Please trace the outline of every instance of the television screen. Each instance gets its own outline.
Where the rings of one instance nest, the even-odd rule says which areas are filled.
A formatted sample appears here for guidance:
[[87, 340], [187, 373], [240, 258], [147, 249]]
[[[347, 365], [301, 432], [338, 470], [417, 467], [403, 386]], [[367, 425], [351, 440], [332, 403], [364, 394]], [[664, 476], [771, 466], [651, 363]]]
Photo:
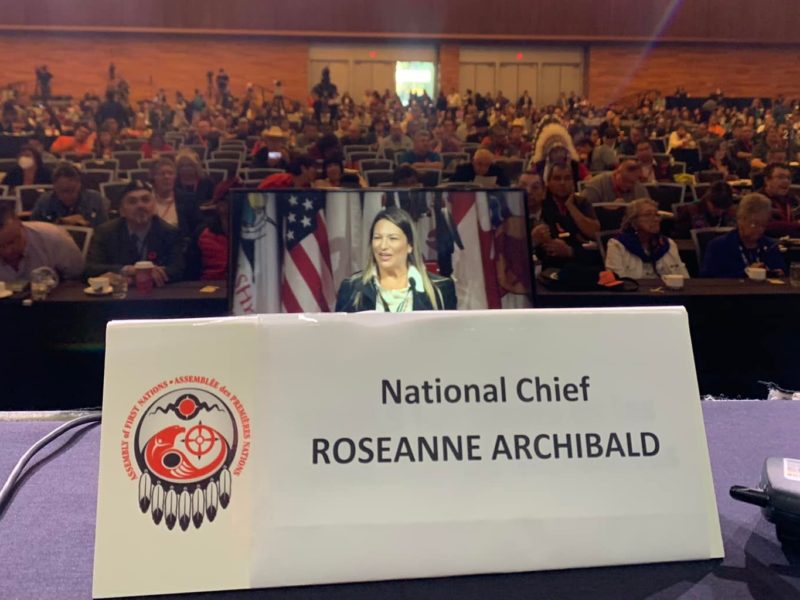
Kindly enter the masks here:
[[270, 191], [238, 190], [234, 192], [231, 260], [232, 286], [232, 313], [237, 314], [288, 312], [329, 312], [335, 310], [337, 293], [343, 281], [364, 270], [372, 249], [370, 231], [375, 217], [384, 207], [399, 206], [411, 219], [420, 257], [427, 272], [453, 279], [458, 310], [531, 307], [531, 253], [524, 191], [516, 189], [478, 190], [436, 189], [387, 189], [341, 190], [302, 189]]

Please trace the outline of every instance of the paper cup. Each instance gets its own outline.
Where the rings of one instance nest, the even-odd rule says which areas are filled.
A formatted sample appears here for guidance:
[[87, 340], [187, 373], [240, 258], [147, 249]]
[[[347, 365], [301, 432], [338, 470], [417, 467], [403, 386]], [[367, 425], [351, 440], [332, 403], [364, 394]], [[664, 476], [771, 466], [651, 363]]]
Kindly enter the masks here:
[[766, 268], [756, 267], [749, 267], [745, 269], [747, 277], [755, 281], [762, 281], [766, 280], [767, 272]]
[[153, 272], [154, 264], [149, 261], [140, 261], [134, 264], [135, 274], [135, 281], [137, 290], [143, 293], [150, 293], [153, 288]]
[[673, 289], [682, 289], [684, 286], [684, 276], [679, 274], [667, 274], [662, 277], [663, 282], [668, 288]]

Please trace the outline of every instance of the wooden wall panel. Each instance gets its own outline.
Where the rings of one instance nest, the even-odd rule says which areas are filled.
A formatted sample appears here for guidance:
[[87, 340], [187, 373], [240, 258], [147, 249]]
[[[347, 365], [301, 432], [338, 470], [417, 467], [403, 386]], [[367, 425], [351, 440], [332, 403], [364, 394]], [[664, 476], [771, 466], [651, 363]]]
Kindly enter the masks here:
[[800, 24], [800, 14], [796, 0], [564, 0], [556, 2], [509, 0], [444, 0], [433, 2], [429, 0], [294, 0], [138, 0], [125, 2], [104, 0], [0, 0], [0, 28], [43, 27], [148, 28], [152, 29], [226, 31], [234, 30], [324, 35], [354, 34], [446, 37], [469, 39], [484, 37], [492, 39], [547, 39], [572, 41], [615, 40], [644, 41], [658, 35], [667, 40], [701, 42], [726, 40], [732, 42], [796, 44]]
[[451, 88], [459, 89], [459, 72], [460, 54], [459, 45], [454, 43], [444, 43], [439, 48], [439, 65], [438, 63], [439, 75], [440, 89], [444, 90], [446, 94], [450, 93]]
[[248, 81], [272, 89], [273, 80], [282, 79], [285, 95], [304, 100], [308, 94], [309, 44], [298, 41], [269, 41], [264, 39], [185, 36], [54, 34], [30, 34], [21, 35], [0, 35], [0, 85], [18, 81], [28, 82], [28, 91], [33, 91], [35, 66], [46, 64], [54, 75], [53, 94], [81, 96], [88, 90], [102, 95], [107, 85], [108, 64], [113, 61], [117, 68], [117, 73], [130, 83], [134, 99], [152, 97], [159, 88], [165, 88], [171, 100], [178, 89], [189, 95], [197, 88], [206, 89], [206, 72], [224, 67], [230, 76], [234, 95], [242, 94]]
[[654, 89], [670, 94], [679, 86], [684, 86], [691, 96], [705, 96], [719, 86], [728, 96], [774, 96], [784, 94], [789, 97], [800, 97], [800, 58], [796, 49], [777, 47], [772, 48], [723, 45], [713, 47], [692, 45], [663, 45], [652, 48], [639, 45], [594, 45], [589, 49], [588, 74], [588, 95], [594, 103], [602, 105], [633, 93]]

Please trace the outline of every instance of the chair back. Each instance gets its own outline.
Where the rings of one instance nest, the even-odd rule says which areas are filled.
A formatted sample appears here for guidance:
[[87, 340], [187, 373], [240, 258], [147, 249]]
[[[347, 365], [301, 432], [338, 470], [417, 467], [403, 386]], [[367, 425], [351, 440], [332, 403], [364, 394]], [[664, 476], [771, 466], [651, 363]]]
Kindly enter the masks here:
[[384, 183], [389, 183], [393, 182], [394, 171], [390, 169], [383, 169], [381, 170], [373, 170], [365, 171], [364, 175], [367, 181], [368, 187], [377, 187]]
[[83, 183], [86, 188], [91, 190], [100, 191], [100, 184], [103, 183], [110, 182], [114, 177], [114, 171], [103, 169], [86, 169], [82, 171], [81, 178]]
[[0, 173], [7, 173], [12, 169], [17, 166], [17, 158], [0, 158]]
[[626, 211], [627, 204], [618, 202], [616, 203], [597, 203], [593, 205], [596, 215], [600, 223], [601, 231], [611, 231], [618, 232]]
[[597, 233], [595, 237], [596, 242], [603, 261], [605, 263], [606, 254], [608, 243], [608, 241], [619, 233], [619, 229], [614, 230], [602, 230]]
[[217, 150], [212, 153], [212, 159], [226, 159], [235, 160], [241, 163], [244, 157], [245, 152], [243, 148], [233, 149]]
[[165, 141], [170, 145], [176, 149], [180, 148], [185, 140], [185, 136], [178, 132], [169, 132], [164, 135]]
[[421, 170], [418, 170], [418, 178], [423, 187], [437, 187], [441, 182], [442, 171], [437, 169], [425, 169]]
[[90, 227], [70, 226], [62, 226], [73, 239], [80, 250], [84, 259], [86, 258], [93, 234], [93, 229]]
[[119, 165], [118, 168], [122, 170], [138, 169], [138, 162], [142, 157], [142, 153], [139, 151], [118, 151], [112, 153], [112, 157], [117, 160]]
[[149, 169], [132, 169], [128, 171], [128, 179], [148, 182], [151, 182], [151, 173]]
[[711, 170], [703, 170], [697, 172], [696, 176], [696, 180], [700, 183], [707, 183], [709, 184], [724, 180], [724, 175], [722, 172]]
[[211, 159], [206, 161], [206, 170], [218, 169], [222, 169], [228, 172], [228, 179], [237, 176], [240, 166], [240, 161], [235, 159]]
[[[695, 200], [698, 200], [704, 196], [707, 193], [711, 186], [711, 184], [707, 183], [699, 183], [690, 187], [694, 201]], [[684, 200], [686, 202], [690, 201], [688, 198]]]
[[515, 185], [518, 181], [524, 169], [525, 160], [520, 159], [502, 159], [497, 161], [497, 163], [503, 170], [510, 184], [511, 185]]
[[705, 250], [710, 242], [720, 236], [732, 231], [733, 227], [711, 227], [707, 228], [691, 229], [690, 234], [695, 248], [698, 270], [702, 270], [703, 259]]
[[38, 199], [47, 192], [52, 190], [54, 186], [47, 184], [37, 184], [33, 185], [24, 185], [15, 187], [15, 191], [18, 201], [18, 206], [20, 211], [27, 212], [32, 211]]
[[139, 151], [144, 144], [146, 140], [141, 138], [133, 138], [129, 139], [123, 139], [121, 142], [123, 146], [126, 150], [133, 151]]
[[355, 165], [359, 163], [363, 160], [371, 160], [379, 158], [377, 152], [367, 151], [350, 151], [346, 156], [347, 161], [352, 164]]
[[350, 161], [349, 155], [353, 152], [371, 152], [372, 150], [369, 145], [345, 145], [342, 149], [345, 155], [346, 160]]
[[81, 163], [84, 170], [93, 170], [97, 169], [104, 170], [109, 170], [113, 172], [113, 175], [112, 179], [116, 177], [117, 172], [119, 168], [119, 161], [115, 159], [87, 159]]
[[0, 196], [0, 206], [7, 206], [11, 208], [16, 212], [19, 212], [19, 200], [15, 197], [3, 195], [4, 196]]
[[122, 195], [124, 190], [130, 182], [130, 180], [119, 180], [100, 184], [100, 191], [103, 196], [109, 203], [109, 212], [117, 216], [121, 203]]
[[157, 158], [143, 158], [138, 161], [138, 169], [151, 169], [152, 167], [158, 160]]
[[272, 168], [244, 168], [240, 169], [240, 173], [243, 178], [249, 180], [261, 180], [273, 174], [286, 172], [282, 169]]
[[[441, 154], [444, 170], [454, 170], [455, 166], [461, 163], [469, 162], [470, 158], [469, 154], [465, 152], [443, 152]], [[450, 169], [452, 165], [453, 169]]]
[[214, 182], [215, 186], [229, 178], [228, 177], [228, 171], [225, 169], [208, 169], [207, 172], [208, 177]]
[[385, 159], [377, 159], [364, 159], [359, 162], [359, 168], [362, 173], [367, 171], [378, 170], [384, 170], [391, 169], [393, 164], [392, 161]]
[[184, 144], [181, 149], [189, 149], [195, 153], [198, 157], [201, 162], [206, 160], [207, 153], [207, 149], [205, 146], [196, 144]]
[[682, 203], [684, 202], [686, 187], [684, 184], [670, 183], [660, 183], [656, 184], [646, 184], [647, 191], [651, 199], [655, 201], [658, 205], [659, 210], [670, 212], [673, 204]]

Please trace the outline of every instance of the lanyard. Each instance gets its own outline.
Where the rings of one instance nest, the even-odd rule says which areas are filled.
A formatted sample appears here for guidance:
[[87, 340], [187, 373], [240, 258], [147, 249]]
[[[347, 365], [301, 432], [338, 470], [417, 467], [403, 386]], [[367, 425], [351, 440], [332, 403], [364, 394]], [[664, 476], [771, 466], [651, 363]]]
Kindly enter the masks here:
[[[756, 262], [761, 262], [759, 261], [760, 255], [760, 247], [757, 246], [753, 251], [749, 251], [741, 244], [739, 246], [740, 252], [745, 268]], [[749, 260], [751, 256], [754, 260]]]

